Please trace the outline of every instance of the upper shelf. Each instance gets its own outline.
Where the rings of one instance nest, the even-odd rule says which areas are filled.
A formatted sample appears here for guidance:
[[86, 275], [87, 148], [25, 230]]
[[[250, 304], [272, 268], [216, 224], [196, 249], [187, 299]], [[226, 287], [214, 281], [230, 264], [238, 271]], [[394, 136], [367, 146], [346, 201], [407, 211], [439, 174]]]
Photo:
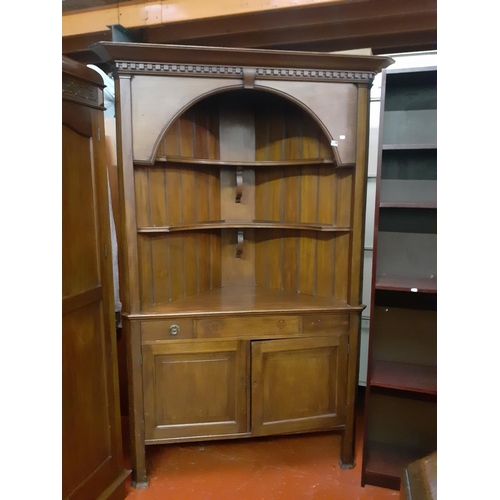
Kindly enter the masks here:
[[333, 160], [329, 158], [303, 159], [297, 160], [262, 161], [230, 161], [214, 159], [210, 159], [190, 158], [169, 156], [167, 157], [157, 157], [155, 161], [170, 163], [178, 163], [198, 165], [206, 165], [220, 167], [267, 167], [308, 166], [328, 164], [334, 164]]

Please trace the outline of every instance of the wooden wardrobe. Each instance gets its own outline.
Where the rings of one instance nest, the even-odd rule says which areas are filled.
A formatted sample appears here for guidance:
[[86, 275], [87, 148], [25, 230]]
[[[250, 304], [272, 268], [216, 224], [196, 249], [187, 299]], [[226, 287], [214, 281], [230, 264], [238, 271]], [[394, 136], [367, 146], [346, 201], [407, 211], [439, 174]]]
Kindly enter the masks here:
[[62, 63], [62, 498], [66, 500], [119, 500], [125, 498], [125, 480], [131, 472], [123, 467], [122, 440], [118, 386], [116, 340], [110, 234], [110, 222], [104, 139], [102, 78], [94, 71], [63, 56]]
[[91, 47], [115, 74], [122, 247], [123, 329], [127, 339], [133, 485], [147, 487], [145, 445], [294, 433], [336, 429], [342, 432], [341, 467], [354, 466], [354, 402], [357, 383], [361, 296], [361, 268], [366, 181], [369, 89], [375, 74], [392, 62], [390, 58], [276, 51], [101, 42]]

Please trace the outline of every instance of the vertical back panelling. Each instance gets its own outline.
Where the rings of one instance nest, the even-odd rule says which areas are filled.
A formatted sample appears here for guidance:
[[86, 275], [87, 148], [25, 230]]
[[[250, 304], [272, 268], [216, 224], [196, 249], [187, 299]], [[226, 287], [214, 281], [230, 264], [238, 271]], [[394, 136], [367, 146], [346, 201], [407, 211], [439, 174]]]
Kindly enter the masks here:
[[337, 205], [336, 214], [337, 219], [335, 224], [340, 227], [350, 227], [352, 223], [352, 181], [353, 183], [352, 174], [353, 176], [352, 169], [348, 168], [344, 169], [337, 169], [337, 186], [336, 203]]
[[283, 230], [279, 229], [266, 230], [268, 241], [268, 287], [271, 289], [283, 289], [283, 252], [284, 248], [283, 235]]
[[171, 271], [170, 276], [170, 299], [173, 300], [184, 297], [184, 260], [183, 237], [182, 233], [173, 233], [168, 235], [169, 245], [169, 267]]
[[283, 218], [284, 222], [299, 222], [299, 215], [301, 208], [301, 203], [300, 196], [301, 190], [300, 167], [293, 166], [285, 168], [284, 189], [284, 214]]
[[208, 188], [209, 208], [209, 220], [220, 220], [221, 216], [220, 209], [221, 211], [220, 200], [220, 173], [219, 169], [215, 169], [208, 172]]
[[209, 119], [205, 109], [201, 106], [197, 106], [193, 109], [195, 132], [195, 140], [194, 157], [204, 159], [209, 158]]
[[283, 253], [283, 288], [288, 291], [297, 292], [298, 290], [298, 276], [300, 271], [299, 252], [299, 241], [300, 232], [296, 230], [288, 230], [284, 232]]
[[327, 224], [335, 224], [335, 203], [337, 194], [336, 193], [336, 177], [334, 168], [328, 165], [328, 166], [319, 166], [319, 183], [318, 206], [318, 223]]
[[220, 287], [222, 282], [221, 263], [221, 238], [220, 231], [216, 232], [210, 233], [210, 255], [211, 283], [211, 289], [215, 288]]
[[169, 128], [166, 133], [165, 138], [162, 142], [159, 149], [157, 156], [180, 156], [180, 123], [177, 119]]
[[211, 285], [210, 268], [210, 243], [211, 233], [204, 231], [200, 231], [198, 235], [198, 260], [197, 260], [199, 287], [199, 292], [210, 290]]
[[334, 264], [334, 298], [347, 301], [347, 295], [348, 291], [350, 267], [349, 262], [349, 256], [351, 233], [347, 233], [345, 234], [340, 234], [335, 237]]
[[287, 109], [285, 116], [284, 133], [284, 159], [289, 160], [297, 160], [301, 159], [302, 151], [302, 128], [301, 119], [302, 113], [298, 114], [296, 108]]
[[181, 172], [179, 168], [173, 167], [166, 168], [167, 203], [168, 224], [178, 224], [182, 223], [182, 206], [183, 198], [181, 188]]
[[269, 189], [268, 184], [269, 169], [264, 167], [260, 168], [260, 167], [255, 169], [255, 219], [259, 221], [260, 220], [268, 220], [269, 212], [268, 197], [268, 193]]
[[321, 136], [323, 135], [316, 122], [304, 111], [302, 113], [303, 120], [302, 127], [302, 159], [314, 159], [320, 157], [320, 152], [319, 141]]
[[139, 234], [138, 237], [138, 251], [139, 285], [139, 289], [141, 309], [147, 308], [153, 306], [153, 296], [152, 292], [153, 288], [152, 279], [151, 252], [151, 236]]
[[184, 224], [189, 224], [197, 222], [196, 204], [197, 200], [196, 195], [197, 192], [195, 171], [191, 168], [182, 168], [181, 171], [182, 193], [183, 199], [182, 209], [183, 213], [182, 220]]
[[317, 282], [316, 289], [317, 296], [324, 297], [333, 297], [334, 271], [334, 247], [335, 235], [328, 232], [323, 233], [317, 233], [317, 247], [316, 284]]
[[138, 168], [137, 166], [134, 174], [135, 178], [134, 186], [135, 190], [136, 211], [137, 227], [146, 227], [150, 225], [150, 220], [149, 216], [150, 212], [149, 207], [148, 184], [148, 172], [147, 168]]
[[255, 281], [256, 285], [266, 287], [268, 286], [268, 277], [267, 273], [268, 267], [268, 240], [267, 236], [264, 231], [255, 231]]
[[269, 123], [270, 111], [261, 106], [260, 106], [255, 109], [255, 161], [265, 161], [269, 159]]
[[284, 172], [282, 168], [272, 167], [268, 169], [267, 196], [267, 220], [272, 221], [283, 221], [284, 203]]
[[168, 264], [168, 236], [164, 234], [159, 235], [150, 235], [151, 255], [151, 267], [153, 291], [153, 303], [157, 305], [169, 303], [169, 287]]
[[179, 118], [180, 122], [180, 156], [187, 158], [194, 158], [195, 154], [195, 134], [194, 111], [192, 107], [183, 113], [183, 115]]
[[218, 111], [210, 110], [210, 107], [207, 111], [208, 115], [208, 122], [207, 126], [209, 135], [208, 136], [208, 148], [207, 153], [209, 159], [220, 159], [219, 122], [219, 116]]
[[309, 166], [307, 167], [302, 167], [301, 184], [301, 190], [300, 195], [301, 201], [300, 222], [307, 223], [313, 223], [317, 221], [318, 211], [318, 166]]
[[284, 122], [282, 112], [278, 109], [273, 109], [273, 113], [269, 117], [269, 134], [268, 138], [269, 142], [268, 149], [268, 159], [272, 161], [281, 161], [284, 157]]
[[196, 294], [198, 291], [198, 256], [198, 235], [194, 232], [187, 232], [183, 234], [184, 256], [183, 258], [184, 264], [185, 296]]
[[209, 196], [210, 184], [210, 177], [213, 172], [213, 169], [202, 167], [195, 170], [195, 180], [196, 190], [195, 199], [196, 205], [197, 221], [202, 222], [210, 221], [210, 205], [211, 201]]
[[300, 231], [300, 256], [299, 292], [308, 295], [315, 295], [316, 289], [316, 246], [317, 248], [315, 236], [316, 232], [304, 231]]
[[150, 167], [148, 169], [149, 201], [150, 205], [151, 221], [151, 226], [163, 226], [167, 225], [166, 195], [165, 174], [165, 168], [156, 168]]

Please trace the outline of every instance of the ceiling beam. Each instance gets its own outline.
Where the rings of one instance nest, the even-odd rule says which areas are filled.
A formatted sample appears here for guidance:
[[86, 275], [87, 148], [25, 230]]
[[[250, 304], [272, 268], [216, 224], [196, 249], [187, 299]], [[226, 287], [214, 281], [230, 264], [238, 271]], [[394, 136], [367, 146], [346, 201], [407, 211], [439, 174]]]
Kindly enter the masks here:
[[[166, 43], [211, 46], [270, 48], [297, 50], [332, 51], [369, 48], [378, 53], [383, 50], [394, 53], [400, 51], [435, 50], [437, 46], [437, 0], [365, 0], [312, 3], [308, 0], [296, 0], [296, 7], [284, 7], [237, 14], [205, 18], [194, 18], [181, 21], [156, 24], [149, 18], [150, 25], [138, 27], [128, 27], [128, 31], [135, 42]], [[95, 42], [112, 40], [108, 25], [118, 23], [110, 21], [103, 30], [62, 37], [63, 54], [88, 62], [88, 58], [96, 57], [87, 48]], [[155, 5], [160, 2], [143, 2], [133, 0], [126, 3], [128, 7], [138, 8], [146, 3]], [[290, 0], [269, 0], [275, 5], [290, 4]], [[177, 6], [186, 1], [190, 5], [205, 0], [178, 0]], [[223, 0], [227, 11], [227, 2], [239, 5], [244, 0]], [[248, 0], [254, 7], [257, 0]], [[97, 10], [102, 13], [106, 10], [102, 8]], [[169, 0], [169, 5], [175, 5]]]

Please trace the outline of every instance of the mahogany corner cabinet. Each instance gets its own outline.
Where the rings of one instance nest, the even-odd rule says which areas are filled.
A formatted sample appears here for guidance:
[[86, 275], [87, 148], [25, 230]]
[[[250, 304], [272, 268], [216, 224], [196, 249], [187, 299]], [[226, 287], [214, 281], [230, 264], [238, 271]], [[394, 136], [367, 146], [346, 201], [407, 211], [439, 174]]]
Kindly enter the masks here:
[[354, 408], [358, 371], [363, 247], [367, 164], [369, 92], [374, 76], [394, 61], [387, 57], [335, 55], [324, 53], [104, 42], [91, 46], [115, 77], [118, 161], [122, 233], [121, 287], [123, 294], [123, 329], [127, 339], [131, 445], [132, 485], [147, 488], [146, 445], [332, 430], [342, 431], [341, 467], [354, 467]]

